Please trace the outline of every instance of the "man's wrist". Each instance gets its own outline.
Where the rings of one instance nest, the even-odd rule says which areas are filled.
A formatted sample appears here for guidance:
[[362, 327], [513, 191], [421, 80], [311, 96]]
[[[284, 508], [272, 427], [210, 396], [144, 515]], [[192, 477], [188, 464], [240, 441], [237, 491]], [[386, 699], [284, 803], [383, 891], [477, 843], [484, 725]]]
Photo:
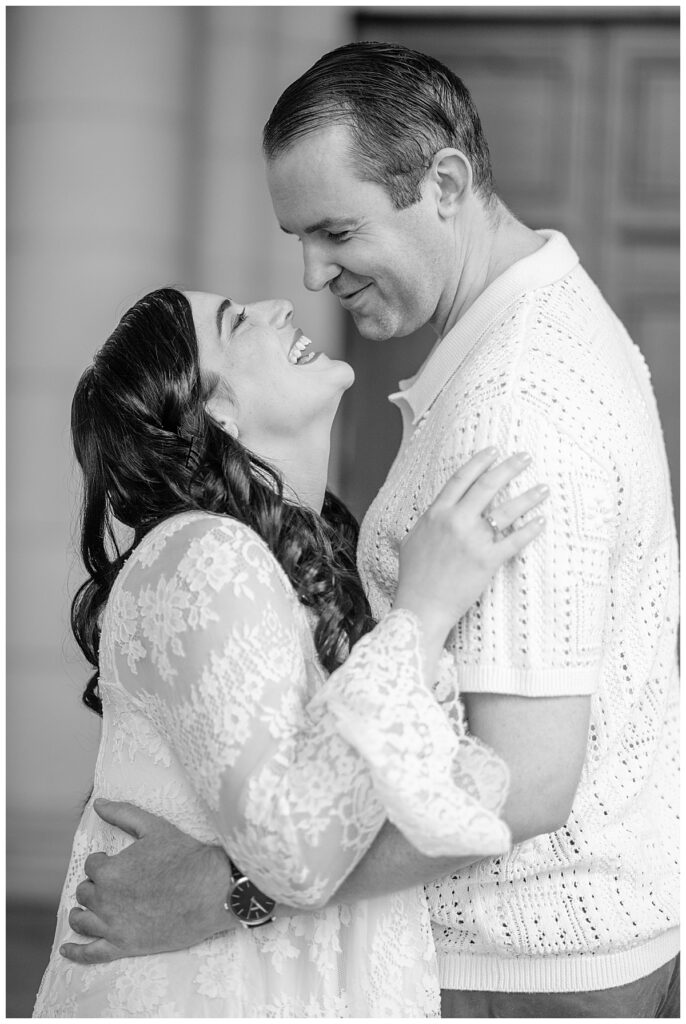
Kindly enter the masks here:
[[205, 891], [209, 897], [207, 904], [207, 914], [208, 936], [213, 934], [235, 928], [236, 922], [231, 914], [227, 912], [224, 905], [231, 886], [232, 874], [230, 860], [224, 849], [218, 846], [210, 846], [206, 848], [207, 858], [205, 881]]

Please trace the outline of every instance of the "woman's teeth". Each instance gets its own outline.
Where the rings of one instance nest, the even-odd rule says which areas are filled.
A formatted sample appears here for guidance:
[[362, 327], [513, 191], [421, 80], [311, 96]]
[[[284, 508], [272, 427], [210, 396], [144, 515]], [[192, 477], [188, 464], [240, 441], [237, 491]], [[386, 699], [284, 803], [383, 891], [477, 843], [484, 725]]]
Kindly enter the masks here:
[[310, 362], [315, 356], [316, 352], [310, 352], [303, 356], [306, 348], [312, 344], [310, 339], [303, 335], [292, 345], [288, 355], [289, 362], [293, 364], [302, 364]]

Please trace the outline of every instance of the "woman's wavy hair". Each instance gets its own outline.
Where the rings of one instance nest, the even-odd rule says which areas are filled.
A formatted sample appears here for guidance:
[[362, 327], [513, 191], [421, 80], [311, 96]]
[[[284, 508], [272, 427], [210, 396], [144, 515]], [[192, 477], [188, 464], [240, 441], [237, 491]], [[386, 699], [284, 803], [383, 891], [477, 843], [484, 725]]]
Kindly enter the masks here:
[[[374, 624], [356, 568], [355, 555], [359, 525], [343, 503], [327, 490], [321, 515], [287, 500], [279, 473], [219, 427], [205, 408], [216, 388], [231, 384], [200, 372], [195, 328], [188, 299], [175, 288], [163, 288], [147, 294], [128, 310], [78, 382], [71, 408], [72, 444], [84, 478], [80, 548], [88, 578], [76, 592], [71, 609], [72, 630], [82, 652], [96, 670], [83, 693], [83, 703], [99, 714], [103, 713], [98, 688], [101, 617], [115, 578], [133, 549], [154, 526], [177, 513], [196, 509], [229, 516], [257, 531], [282, 566], [302, 603], [312, 609], [316, 617], [315, 646], [322, 664], [330, 672], [344, 660], [349, 647]], [[122, 543], [120, 523], [134, 531], [129, 543]]]

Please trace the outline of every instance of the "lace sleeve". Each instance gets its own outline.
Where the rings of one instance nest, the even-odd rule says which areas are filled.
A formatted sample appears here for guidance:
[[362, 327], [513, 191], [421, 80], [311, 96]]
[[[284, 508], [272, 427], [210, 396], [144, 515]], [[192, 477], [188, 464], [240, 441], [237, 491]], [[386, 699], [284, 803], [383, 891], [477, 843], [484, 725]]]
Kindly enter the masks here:
[[[142, 709], [174, 749], [194, 787], [210, 811], [224, 847], [254, 882], [275, 898], [292, 906], [313, 907], [325, 904], [368, 849], [389, 811], [419, 846], [426, 830], [456, 842], [460, 850], [468, 834], [488, 852], [508, 846], [505, 825], [481, 807], [484, 820], [479, 826], [475, 813], [476, 800], [453, 783], [457, 738], [422, 680], [418, 628], [409, 615], [394, 613], [356, 647], [346, 665], [332, 675], [318, 698], [313, 700], [315, 669], [303, 638], [303, 611], [277, 562], [256, 534], [232, 521], [204, 515], [172, 533], [133, 568], [118, 599], [128, 624], [125, 634], [128, 671], [118, 673]], [[449, 816], [470, 806], [464, 835], [446, 824]], [[361, 715], [380, 714], [362, 735], [356, 726]], [[413, 781], [402, 778], [407, 770], [418, 774]], [[132, 616], [139, 620], [132, 643]], [[445, 783], [449, 796], [438, 791]]]
[[485, 856], [502, 852], [509, 847], [510, 833], [504, 821], [497, 816], [506, 798], [510, 772], [499, 757], [473, 737], [458, 735], [423, 679], [422, 636], [418, 618], [405, 610], [392, 611], [371, 633], [356, 644], [344, 666], [336, 671], [315, 700], [326, 704], [341, 734], [367, 760], [375, 789], [393, 823], [417, 849], [430, 856], [475, 854]]

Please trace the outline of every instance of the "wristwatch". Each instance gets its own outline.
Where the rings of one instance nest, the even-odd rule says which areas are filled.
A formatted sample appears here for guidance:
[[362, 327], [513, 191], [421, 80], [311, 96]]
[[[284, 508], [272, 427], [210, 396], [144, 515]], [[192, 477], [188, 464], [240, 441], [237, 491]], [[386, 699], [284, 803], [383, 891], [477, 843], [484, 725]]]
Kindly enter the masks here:
[[229, 858], [231, 874], [230, 886], [224, 906], [225, 911], [232, 913], [245, 928], [252, 928], [270, 923], [273, 919], [273, 912], [276, 905], [275, 901], [260, 891], [236, 866]]

